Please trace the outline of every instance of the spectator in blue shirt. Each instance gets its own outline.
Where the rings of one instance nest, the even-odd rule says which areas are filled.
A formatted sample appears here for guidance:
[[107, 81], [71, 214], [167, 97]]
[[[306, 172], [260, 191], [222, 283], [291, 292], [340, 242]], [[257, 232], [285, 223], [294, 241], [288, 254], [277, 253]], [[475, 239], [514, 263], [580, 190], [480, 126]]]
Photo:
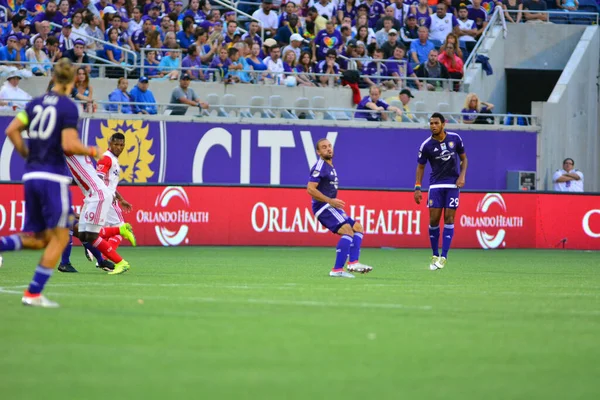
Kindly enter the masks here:
[[159, 65], [158, 70], [171, 80], [175, 80], [179, 78], [179, 70], [181, 67], [181, 60], [179, 57], [178, 47], [179, 46], [175, 45], [174, 51], [170, 51], [168, 56], [162, 58]]
[[435, 49], [435, 46], [432, 41], [429, 40], [429, 30], [426, 26], [422, 26], [418, 28], [418, 35], [419, 39], [411, 42], [409, 53], [409, 60], [416, 65], [427, 62], [429, 53], [433, 49]]
[[132, 103], [146, 103], [144, 104], [133, 104], [133, 113], [138, 114], [157, 114], [156, 101], [153, 94], [149, 89], [149, 82], [148, 78], [143, 76], [139, 78], [138, 84], [134, 87], [130, 93]]
[[0, 61], [3, 61], [7, 63], [14, 63], [18, 64], [20, 60], [21, 62], [20, 55], [20, 51], [18, 43], [18, 37], [15, 35], [10, 35], [7, 39], [6, 46], [0, 48]]
[[187, 50], [189, 46], [193, 44], [195, 40], [194, 33], [195, 29], [194, 27], [193, 20], [189, 19], [183, 20], [182, 29], [176, 35], [177, 42], [182, 49]]
[[[132, 114], [133, 112], [131, 105], [127, 103], [131, 103], [131, 97], [127, 91], [128, 85], [128, 81], [125, 77], [118, 78], [118, 86], [114, 91], [109, 94], [109, 100], [111, 104], [107, 105], [107, 110], [111, 112], [119, 112], [120, 107], [120, 113], [127, 114]], [[125, 103], [123, 104], [115, 104], [117, 103]]]

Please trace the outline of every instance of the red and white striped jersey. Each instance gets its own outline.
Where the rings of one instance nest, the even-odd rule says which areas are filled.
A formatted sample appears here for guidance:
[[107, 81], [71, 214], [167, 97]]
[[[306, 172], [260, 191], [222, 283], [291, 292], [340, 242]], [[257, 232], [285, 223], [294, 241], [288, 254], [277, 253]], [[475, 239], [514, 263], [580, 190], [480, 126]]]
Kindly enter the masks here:
[[82, 191], [85, 197], [91, 197], [95, 195], [109, 193], [107, 187], [101, 179], [97, 175], [91, 157], [80, 155], [66, 156], [67, 165], [75, 181]]
[[114, 196], [117, 190], [118, 185], [120, 180], [120, 166], [117, 157], [110, 151], [106, 151], [103, 155], [103, 157], [98, 161], [96, 169], [98, 175], [103, 181], [108, 188], [111, 194]]

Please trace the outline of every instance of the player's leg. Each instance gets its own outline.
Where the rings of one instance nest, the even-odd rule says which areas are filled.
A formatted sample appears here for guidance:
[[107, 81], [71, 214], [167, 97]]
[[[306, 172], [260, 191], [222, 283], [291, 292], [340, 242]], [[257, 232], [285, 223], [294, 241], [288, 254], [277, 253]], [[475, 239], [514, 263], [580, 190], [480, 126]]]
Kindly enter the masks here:
[[442, 235], [442, 253], [436, 265], [439, 269], [443, 268], [446, 264], [448, 254], [454, 234], [454, 222], [455, 216], [459, 203], [459, 189], [448, 189], [447, 200], [447, 204], [444, 210], [444, 227]]
[[328, 208], [316, 216], [320, 223], [332, 232], [341, 236], [336, 247], [336, 257], [334, 266], [330, 272], [330, 276], [337, 277], [342, 277], [353, 278], [354, 276], [344, 271], [344, 267], [348, 258], [354, 234], [351, 226], [346, 222], [346, 218], [343, 217], [341, 213], [343, 211], [331, 208]]
[[131, 225], [124, 222], [121, 209], [118, 204], [111, 204], [107, 217], [106, 226], [100, 232], [100, 236], [104, 239], [106, 239], [116, 250], [124, 238], [131, 242], [132, 246], [136, 246], [136, 239]]
[[[35, 237], [38, 241], [46, 243], [45, 250], [35, 271], [33, 278], [23, 296], [22, 301], [24, 305], [53, 308], [59, 305], [47, 299], [41, 294], [47, 282], [52, 275], [62, 253], [70, 238], [69, 231], [73, 221], [73, 213], [71, 207], [71, 197], [67, 183], [40, 180], [38, 181], [26, 181], [25, 186], [26, 195], [33, 185], [38, 203], [42, 205], [40, 211], [34, 215], [25, 215], [25, 229], [29, 231], [34, 224], [43, 224], [45, 229], [37, 232]], [[32, 222], [31, 217], [42, 217], [38, 222]]]
[[344, 271], [344, 267], [348, 258], [350, 252], [350, 248], [353, 241], [354, 232], [351, 226], [344, 222], [336, 231], [340, 238], [336, 247], [336, 257], [334, 266], [330, 272], [330, 276], [335, 277], [355, 278], [352, 274]]
[[349, 259], [347, 269], [352, 272], [368, 273], [368, 272], [372, 271], [372, 267], [362, 263], [359, 261], [360, 255], [360, 251], [364, 234], [363, 227], [361, 224], [349, 218], [348, 217], [348, 222], [352, 227], [354, 233], [349, 255]]
[[69, 240], [61, 256], [61, 260], [58, 269], [59, 272], [70, 273], [74, 273], [78, 272], [72, 265], [70, 261], [73, 239], [72, 241], [73, 234], [71, 231], [69, 235]]
[[427, 202], [429, 210], [429, 233], [430, 243], [432, 251], [432, 255], [430, 263], [430, 269], [433, 270], [437, 269], [435, 264], [439, 257], [439, 246], [440, 228], [439, 226], [444, 205], [444, 188], [430, 188], [428, 194], [428, 200]]

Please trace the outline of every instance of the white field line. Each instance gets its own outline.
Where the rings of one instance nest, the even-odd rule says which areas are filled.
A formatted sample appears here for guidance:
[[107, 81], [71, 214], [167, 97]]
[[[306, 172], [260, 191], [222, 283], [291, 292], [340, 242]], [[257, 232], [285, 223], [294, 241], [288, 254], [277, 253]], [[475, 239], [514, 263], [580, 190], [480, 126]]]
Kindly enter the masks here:
[[[251, 304], [265, 305], [286, 306], [328, 307], [339, 308], [340, 302], [329, 302], [304, 300], [280, 300], [258, 299], [251, 298], [245, 299], [218, 298], [206, 297], [197, 297], [153, 296], [143, 296], [143, 301], [152, 300], [180, 300], [205, 303]], [[356, 308], [375, 309], [399, 309], [429, 311], [433, 307], [425, 305], [421, 306], [416, 306], [393, 303], [373, 303], [363, 302], [361, 303], [353, 303], [352, 307]], [[112, 299], [116, 298], [129, 299], [133, 301], [138, 300], [140, 296], [122, 295], [90, 294], [72, 293], [56, 293], [52, 292], [52, 296], [61, 297], [109, 298]], [[22, 291], [18, 291], [10, 289], [0, 288], [0, 294], [22, 295]]]

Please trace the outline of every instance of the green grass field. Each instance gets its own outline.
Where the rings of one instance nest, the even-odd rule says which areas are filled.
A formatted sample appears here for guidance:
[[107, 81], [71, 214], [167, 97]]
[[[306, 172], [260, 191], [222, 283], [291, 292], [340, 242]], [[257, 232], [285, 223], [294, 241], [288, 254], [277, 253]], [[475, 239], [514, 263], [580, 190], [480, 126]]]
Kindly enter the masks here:
[[453, 251], [446, 270], [428, 271], [428, 251], [363, 249], [362, 261], [376, 267], [375, 271], [352, 280], [327, 277], [333, 254], [332, 249], [284, 248], [230, 248], [226, 247], [122, 249], [123, 255], [130, 261], [133, 270], [121, 276], [108, 276], [85, 261], [81, 248], [75, 247], [72, 259], [80, 274], [54, 274], [45, 294], [62, 304], [60, 310], [24, 308], [20, 303], [20, 293], [28, 282], [39, 256], [36, 252], [5, 254], [0, 280], [0, 399], [27, 399], [215, 399], [600, 399], [600, 253], [569, 251]]

